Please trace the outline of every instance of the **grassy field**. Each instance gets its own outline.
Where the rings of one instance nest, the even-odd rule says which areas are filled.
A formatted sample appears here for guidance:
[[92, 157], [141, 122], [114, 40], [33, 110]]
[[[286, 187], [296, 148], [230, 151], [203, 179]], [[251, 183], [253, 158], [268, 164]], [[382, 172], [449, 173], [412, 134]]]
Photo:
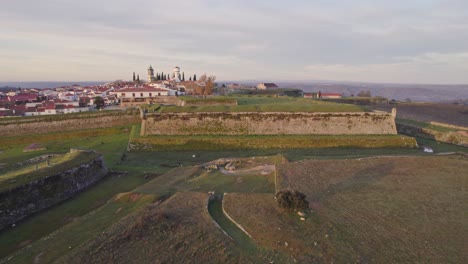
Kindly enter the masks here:
[[423, 122], [429, 122], [434, 121], [459, 126], [468, 127], [468, 107], [461, 105], [446, 104], [440, 103], [398, 103], [400, 104], [392, 105], [384, 104], [373, 106], [374, 109], [389, 111], [393, 108], [397, 108], [397, 116], [407, 119], [415, 120]]
[[436, 131], [441, 132], [455, 132], [459, 130], [453, 128], [442, 126], [435, 125], [428, 123], [414, 120], [401, 118], [397, 118], [396, 121], [398, 123], [405, 124], [403, 125], [408, 125], [421, 128], [425, 128]]
[[468, 209], [465, 202], [467, 198], [465, 189], [468, 172], [468, 160], [461, 156], [449, 156], [445, 157], [400, 157], [372, 158], [348, 160], [322, 161], [313, 160], [283, 164], [279, 170], [281, 186], [296, 189], [306, 193], [311, 204], [313, 215], [330, 227], [329, 237], [340, 240], [351, 246], [360, 262], [395, 263], [419, 262], [426, 263], [464, 263], [467, 259], [464, 241], [467, 235], [468, 225], [464, 214]]
[[[63, 263], [81, 263], [91, 261], [121, 263], [132, 261], [183, 262], [189, 258], [212, 263], [229, 262], [255, 263], [272, 262], [279, 263], [386, 262], [463, 263], [463, 238], [467, 227], [462, 212], [466, 211], [463, 183], [466, 179], [468, 160], [462, 156], [420, 157], [372, 157], [351, 159], [353, 152], [334, 150], [326, 153], [331, 160], [304, 160], [288, 163], [281, 155], [240, 159], [235, 172], [209, 171], [192, 166], [221, 157], [242, 157], [254, 153], [229, 151], [221, 152], [181, 152], [129, 153], [121, 166], [153, 172], [155, 178], [147, 182], [142, 176], [132, 192], [116, 195], [108, 204], [102, 198], [93, 212], [66, 220], [62, 217], [66, 211], [57, 211], [55, 216], [45, 216], [41, 221], [52, 219], [65, 222], [55, 233], [45, 232], [42, 239], [34, 242], [28, 231], [47, 226], [45, 222], [31, 222], [28, 228], [11, 229], [0, 238], [1, 251], [11, 253], [17, 247], [27, 246], [13, 255], [12, 263], [59, 261]], [[306, 221], [301, 221], [296, 213], [279, 209], [273, 199], [276, 171], [279, 186], [298, 189], [306, 193], [311, 204], [312, 212], [306, 212]], [[214, 191], [219, 194], [226, 192], [225, 207], [229, 214], [253, 236], [253, 240], [242, 238], [238, 230], [211, 207], [211, 214], [235, 240], [231, 240], [216, 227], [207, 210], [207, 191]], [[284, 153], [292, 159], [310, 158], [319, 153], [302, 150], [292, 150]], [[89, 190], [97, 195], [99, 191], [113, 189], [108, 186]], [[173, 195], [159, 205], [150, 202]], [[278, 170], [265, 170], [271, 165], [279, 166]], [[160, 176], [158, 171], [170, 170]], [[185, 162], [181, 168], [179, 161]]]
[[[130, 131], [130, 126], [126, 127], [118, 127], [102, 129], [75, 131], [71, 132], [53, 133], [40, 135], [8, 137], [0, 139], [0, 162], [6, 166], [48, 153], [65, 153], [69, 152], [70, 148], [91, 149], [103, 154], [108, 167], [112, 169], [120, 159], [127, 145]], [[40, 143], [46, 150], [31, 152], [23, 152], [24, 148], [33, 143]]]
[[238, 149], [263, 149], [274, 148], [278, 149], [299, 148], [401, 148], [412, 148], [416, 146], [416, 141], [412, 138], [399, 135], [335, 135], [287, 135], [273, 136], [269, 135], [223, 136], [208, 135], [184, 136], [167, 136], [157, 135], [137, 138], [131, 141], [131, 148], [134, 150], [158, 151], [179, 150], [215, 150]]
[[64, 114], [54, 115], [32, 116], [23, 116], [7, 117], [0, 119], [0, 125], [4, 125], [13, 123], [17, 124], [41, 121], [49, 122], [72, 119], [85, 119], [102, 116], [109, 116], [132, 115], [138, 115], [139, 111], [138, 109], [128, 109], [126, 110], [99, 111], [94, 111], [75, 113]]
[[171, 106], [153, 107], [149, 112], [156, 110], [161, 113], [178, 112], [361, 112], [365, 110], [362, 107], [354, 105], [312, 100], [302, 98], [263, 96], [230, 96], [217, 99], [190, 99], [193, 100], [216, 100], [221, 103], [224, 101], [229, 102], [233, 100], [237, 100], [238, 105], [216, 105], [194, 106], [185, 106], [181, 107], [175, 106]]
[[329, 236], [335, 230], [318, 216], [307, 212], [305, 221], [301, 221], [299, 216], [294, 212], [290, 212], [278, 207], [273, 194], [245, 193], [232, 193], [225, 196], [225, 210], [251, 234], [259, 246], [288, 255], [299, 263], [353, 263], [358, 261], [357, 255], [352, 246], [336, 237]]
[[[66, 153], [71, 148], [93, 149], [103, 154], [107, 166], [112, 170], [127, 173], [110, 175], [78, 196], [46, 211], [35, 215], [0, 233], [0, 257], [13, 258], [6, 263], [48, 263], [54, 261], [61, 263], [107, 262], [116, 263], [141, 262], [182, 263], [187, 261], [214, 263], [283, 263], [344, 262], [388, 263], [392, 262], [461, 263], [468, 259], [463, 247], [468, 228], [463, 212], [467, 212], [465, 191], [468, 160], [460, 156], [432, 156], [414, 148], [386, 148], [388, 141], [410, 142], [410, 138], [397, 136], [383, 137], [343, 137], [342, 143], [354, 146], [353, 140], [362, 145], [372, 145], [378, 148], [365, 149], [352, 147], [325, 148], [332, 137], [320, 136], [312, 138], [242, 137], [218, 141], [217, 137], [193, 137], [188, 141], [182, 141], [177, 137], [159, 138], [157, 152], [126, 151], [129, 138], [139, 142], [139, 125], [123, 127], [0, 139], [0, 167], [6, 168], [27, 159], [50, 153]], [[225, 197], [226, 207], [235, 220], [243, 225], [255, 239], [244, 244], [236, 235], [240, 230], [226, 228], [235, 240], [230, 240], [214, 223], [207, 208], [208, 191], [231, 193]], [[278, 209], [272, 197], [275, 191], [275, 178], [281, 186], [296, 188], [305, 192], [311, 202], [312, 212], [307, 212], [306, 221], [300, 221], [297, 214]], [[239, 106], [256, 108], [259, 104], [268, 110], [269, 104], [283, 104], [287, 108], [303, 99], [238, 96]], [[218, 170], [209, 172], [196, 166], [223, 157], [243, 158], [234, 175]], [[433, 147], [436, 152], [462, 151], [467, 149], [423, 139], [417, 141]], [[22, 152], [23, 148], [32, 143], [39, 143], [47, 149], [35, 152]], [[250, 169], [265, 165], [277, 165], [280, 169], [273, 171]], [[200, 146], [213, 139], [207, 150], [200, 150]], [[228, 149], [231, 145], [240, 144], [237, 149]], [[308, 148], [307, 144], [316, 145], [316, 149]], [[211, 208], [212, 215], [220, 210]], [[390, 154], [394, 157], [374, 157]], [[153, 201], [168, 199], [160, 204]], [[400, 155], [414, 155], [410, 157], [397, 157]], [[286, 157], [292, 163], [283, 163]]]

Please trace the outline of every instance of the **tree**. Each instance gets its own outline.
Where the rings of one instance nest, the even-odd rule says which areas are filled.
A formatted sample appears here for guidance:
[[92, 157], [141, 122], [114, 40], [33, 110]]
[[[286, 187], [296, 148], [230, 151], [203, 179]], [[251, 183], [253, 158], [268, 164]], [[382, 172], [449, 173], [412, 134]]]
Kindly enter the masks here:
[[94, 103], [97, 109], [99, 110], [104, 107], [105, 103], [103, 98], [99, 96], [98, 96], [94, 98]]
[[185, 82], [185, 76], [184, 71], [182, 75], [182, 80], [180, 81]]
[[194, 73], [193, 81], [197, 81], [196, 73], [195, 75]]
[[192, 77], [191, 78], [190, 76], [189, 81], [192, 81]]
[[216, 77], [215, 76], [211, 76], [207, 77], [205, 75], [205, 81], [206, 79], [205, 89], [203, 93], [203, 95], [212, 95], [213, 93], [214, 88], [215, 84]]
[[135, 81], [136, 80], [135, 73], [134, 71], [133, 73], [133, 81]]
[[287, 190], [282, 190], [276, 193], [275, 198], [279, 206], [286, 209], [293, 210], [303, 210], [308, 208], [309, 207], [309, 203], [306, 199], [306, 195], [296, 190], [292, 190], [286, 189]]
[[165, 76], [164, 72], [161, 72], [161, 80], [165, 80]]

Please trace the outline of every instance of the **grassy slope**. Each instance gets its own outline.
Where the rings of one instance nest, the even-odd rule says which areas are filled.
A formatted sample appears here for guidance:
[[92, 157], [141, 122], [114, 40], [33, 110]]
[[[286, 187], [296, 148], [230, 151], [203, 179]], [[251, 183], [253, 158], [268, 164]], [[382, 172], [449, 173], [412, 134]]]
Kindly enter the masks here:
[[461, 263], [467, 260], [463, 242], [468, 230], [464, 214], [468, 209], [465, 202], [467, 198], [463, 188], [466, 184], [468, 160], [460, 156], [426, 157], [372, 158], [359, 160], [325, 161], [310, 160], [282, 165], [280, 171], [283, 187], [288, 187], [305, 192], [317, 217], [329, 227], [328, 236], [333, 240], [337, 239], [351, 245], [360, 261], [385, 263], [390, 262], [398, 263], [419, 261], [425, 263]]
[[205, 263], [253, 263], [252, 259], [247, 258], [215, 225], [210, 217], [206, 208], [208, 195], [201, 193], [188, 193], [179, 193], [169, 199], [159, 206], [152, 205], [141, 211], [128, 217], [112, 227], [95, 239], [60, 260], [64, 263], [88, 263], [92, 262], [133, 263], [184, 263], [188, 262]]
[[330, 226], [319, 217], [307, 214], [306, 221], [301, 221], [298, 215], [280, 208], [276, 204], [273, 194], [243, 193], [235, 193], [225, 196], [225, 210], [250, 233], [258, 244], [268, 249], [284, 253], [289, 255], [300, 263], [330, 263], [334, 262], [341, 263], [354, 262], [357, 260], [356, 255], [352, 247], [345, 242], [335, 238], [327, 237], [328, 232], [334, 229]]
[[237, 149], [257, 149], [261, 148], [265, 149], [272, 148], [282, 149], [291, 148], [389, 148], [394, 148], [405, 147], [410, 148], [415, 146], [416, 142], [413, 138], [399, 135], [355, 135], [351, 136], [343, 135], [334, 136], [318, 135], [307, 135], [257, 136], [253, 135], [245, 136], [189, 136], [162, 136], [158, 135], [138, 138], [132, 141], [133, 149], [158, 151], [177, 150], [214, 150]]
[[50, 263], [74, 249], [83, 243], [99, 234], [104, 230], [124, 217], [154, 200], [154, 195], [141, 195], [128, 193], [119, 195], [103, 206], [89, 214], [82, 217], [78, 220], [74, 221], [37, 241], [30, 246], [22, 249], [7, 259], [12, 259], [7, 263]]
[[[127, 192], [148, 181], [156, 174], [166, 172], [170, 168], [160, 167], [158, 163], [152, 167], [158, 168], [154, 173], [148, 175], [148, 164], [138, 162], [118, 165], [121, 161], [122, 154], [127, 145], [130, 131], [129, 127], [92, 130], [85, 130], [86, 137], [82, 138], [83, 131], [42, 135], [40, 138], [33, 137], [26, 141], [29, 137], [16, 137], [12, 139], [4, 152], [0, 154], [0, 162], [8, 165], [47, 153], [65, 153], [72, 147], [76, 147], [96, 150], [104, 155], [106, 164], [110, 169], [117, 170], [130, 169], [127, 176], [109, 176], [74, 198], [18, 223], [15, 228], [0, 232], [0, 258], [4, 257], [21, 248], [60, 228], [82, 216], [98, 208], [118, 193]], [[39, 142], [47, 147], [47, 151], [31, 152], [23, 153], [21, 148], [33, 142]]]
[[420, 128], [424, 128], [440, 132], [455, 132], [459, 130], [453, 128], [435, 125], [428, 123], [414, 120], [401, 118], [397, 118], [396, 122], [402, 124], [416, 127]]
[[148, 181], [140, 176], [127, 175], [129, 176], [109, 176], [105, 178], [98, 183], [74, 198], [49, 209], [43, 212], [36, 214], [17, 224], [15, 228], [8, 229], [0, 233], [0, 259], [31, 243], [72, 222], [103, 205], [117, 193], [128, 191]]
[[65, 171], [85, 163], [91, 162], [94, 159], [100, 155], [93, 152], [76, 152], [74, 153], [69, 153], [52, 157], [49, 161], [50, 167], [47, 165], [47, 161], [43, 162], [37, 164], [37, 171], [36, 168], [36, 164], [26, 165], [19, 167], [14, 167], [7, 170], [0, 170], [0, 191], [6, 190], [29, 183], [29, 182]]

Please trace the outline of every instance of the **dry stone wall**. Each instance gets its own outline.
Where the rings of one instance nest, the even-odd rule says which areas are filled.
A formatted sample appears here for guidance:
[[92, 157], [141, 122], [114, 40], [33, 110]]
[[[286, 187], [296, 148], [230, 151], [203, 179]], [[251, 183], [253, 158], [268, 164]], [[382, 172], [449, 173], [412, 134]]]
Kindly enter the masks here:
[[397, 134], [395, 122], [395, 111], [391, 114], [387, 113], [298, 113], [273, 112], [246, 112], [242, 113], [158, 113], [147, 115], [143, 122], [141, 134], [146, 135], [266, 135], [309, 135], [313, 134], [334, 135], [356, 135]]

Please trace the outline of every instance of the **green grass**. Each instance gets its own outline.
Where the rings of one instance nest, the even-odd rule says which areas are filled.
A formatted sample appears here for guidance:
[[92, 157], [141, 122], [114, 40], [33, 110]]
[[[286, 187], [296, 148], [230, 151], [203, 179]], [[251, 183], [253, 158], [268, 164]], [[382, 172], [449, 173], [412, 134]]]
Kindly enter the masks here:
[[223, 212], [222, 205], [222, 201], [223, 197], [221, 193], [221, 197], [217, 197], [211, 200], [208, 205], [208, 211], [212, 217], [217, 223], [229, 236], [233, 238], [246, 254], [248, 254], [252, 256], [261, 254], [254, 241], [241, 230], [230, 220], [226, 216]]
[[[117, 127], [112, 128], [55, 133], [41, 135], [9, 137], [0, 139], [1, 146], [0, 159], [0, 163], [7, 165], [11, 165], [31, 158], [50, 153], [65, 153], [69, 152], [70, 148], [88, 149], [96, 151], [103, 154], [105, 159], [106, 164], [109, 168], [113, 169], [121, 157], [123, 152], [126, 148], [128, 142], [130, 127]], [[45, 150], [30, 152], [22, 152], [24, 148], [32, 143], [39, 143], [47, 149]]]
[[[330, 256], [330, 262], [339, 262], [341, 252], [349, 252], [348, 258], [356, 262], [366, 262], [370, 260], [377, 263], [464, 263], [466, 258], [464, 243], [467, 227], [465, 212], [467, 211], [466, 194], [463, 187], [467, 174], [468, 160], [460, 155], [442, 157], [391, 157], [326, 161], [308, 160], [281, 165], [279, 169], [282, 187], [295, 189], [305, 193], [315, 216], [325, 225], [301, 232], [326, 232], [329, 241], [342, 242], [341, 246], [327, 253], [323, 247], [323, 255]], [[273, 217], [266, 214], [258, 214], [252, 218], [263, 222]], [[250, 210], [242, 213], [246, 215], [257, 210]]]
[[259, 246], [271, 250], [289, 255], [296, 259], [296, 263], [342, 263], [355, 262], [355, 255], [353, 251], [346, 247], [342, 242], [327, 235], [335, 230], [318, 216], [306, 212], [306, 221], [301, 221], [296, 212], [291, 212], [283, 209], [278, 206], [272, 194], [244, 193], [231, 193], [224, 198], [224, 207], [227, 213], [247, 230], [253, 237]]
[[[211, 99], [221, 103], [224, 101], [229, 102], [237, 99], [238, 105], [211, 105], [201, 106], [189, 105], [181, 107], [177, 106], [163, 106], [158, 109], [158, 112], [162, 113], [185, 112], [361, 112], [365, 110], [362, 107], [354, 105], [312, 100], [302, 98], [282, 97], [255, 96], [253, 97], [242, 96], [238, 97], [230, 96], [232, 97], [222, 97], [218, 99], [215, 98]], [[211, 100], [209, 99], [189, 99], [192, 100]]]
[[268, 193], [274, 193], [275, 190], [274, 181], [272, 174], [268, 175], [259, 175], [258, 173], [254, 173], [243, 175], [227, 175], [222, 173], [218, 170], [211, 172], [203, 172], [198, 176], [183, 183], [181, 188], [186, 188], [192, 191], [198, 191], [202, 192], [215, 191], [216, 193], [245, 192]]
[[45, 211], [34, 215], [21, 222], [16, 224], [16, 227], [0, 232], [0, 259], [12, 253], [20, 248], [41, 238], [60, 228], [97, 209], [118, 193], [127, 192], [143, 184], [149, 180], [140, 175], [129, 175], [125, 176], [107, 176], [96, 184], [78, 195], [74, 198], [66, 201]]
[[132, 191], [136, 193], [151, 194], [157, 194], [161, 196], [169, 195], [181, 190], [186, 189], [180, 187], [181, 184], [187, 181], [192, 177], [198, 172], [198, 168], [194, 167], [178, 167], [158, 177]]
[[186, 103], [190, 105], [194, 105], [201, 104], [201, 105], [206, 104], [216, 103], [223, 104], [223, 103], [230, 104], [237, 103], [237, 102], [236, 98], [231, 97], [227, 96], [218, 96], [205, 98], [201, 98], [189, 96], [180, 96], [179, 99], [180, 99], [187, 102]]
[[99, 156], [99, 154], [92, 152], [74, 152], [56, 156], [50, 158], [49, 162], [45, 161], [40, 163], [25, 165], [18, 167], [10, 167], [10, 169], [4, 170], [0, 170], [0, 191], [11, 189], [15, 187], [23, 185], [35, 180], [49, 176], [54, 175], [78, 166], [81, 164], [88, 163]]
[[421, 146], [428, 146], [432, 148], [435, 153], [452, 152], [461, 152], [468, 153], [468, 148], [466, 147], [456, 145], [437, 141], [431, 139], [416, 137], [417, 143]]
[[154, 200], [154, 196], [150, 195], [140, 196], [133, 196], [130, 194], [123, 194], [117, 196], [112, 200], [93, 212], [82, 217], [77, 220], [70, 223], [54, 232], [35, 242], [31, 246], [23, 249], [11, 256], [13, 258], [7, 263], [33, 263], [35, 259], [40, 260], [41, 263], [48, 263], [56, 260], [81, 244], [93, 238], [104, 230], [124, 217]]
[[440, 132], [454, 132], [458, 131], [457, 129], [453, 128], [435, 125], [429, 123], [413, 120], [409, 119], [397, 118], [395, 122], [400, 123], [404, 125], [414, 126], [415, 127], [428, 129]]
[[397, 135], [331, 135], [270, 135], [222, 136], [209, 135], [185, 136], [169, 136], [159, 135], [157, 136], [148, 136], [135, 139], [131, 144], [133, 150], [146, 150], [155, 151], [178, 150], [214, 150], [237, 149], [292, 148], [392, 148], [396, 148], [400, 147], [407, 148], [411, 148], [416, 146], [416, 142], [413, 138]]
[[124, 111], [120, 110], [104, 111], [92, 111], [86, 112], [65, 114], [55, 115], [35, 116], [21, 117], [8, 117], [0, 119], [0, 125], [5, 125], [14, 123], [15, 124], [27, 123], [32, 122], [50, 122], [63, 120], [74, 119], [85, 119], [102, 116], [128, 115], [136, 115], [140, 112], [136, 109], [128, 109]]
[[209, 215], [207, 209], [207, 194], [186, 192], [177, 194], [158, 205], [150, 205], [107, 229], [105, 233], [81, 246], [76, 250], [71, 252], [58, 262], [65, 263], [184, 263], [188, 262], [205, 263], [259, 263], [260, 259], [257, 255], [252, 259], [246, 256], [235, 243], [227, 238], [216, 226]]

